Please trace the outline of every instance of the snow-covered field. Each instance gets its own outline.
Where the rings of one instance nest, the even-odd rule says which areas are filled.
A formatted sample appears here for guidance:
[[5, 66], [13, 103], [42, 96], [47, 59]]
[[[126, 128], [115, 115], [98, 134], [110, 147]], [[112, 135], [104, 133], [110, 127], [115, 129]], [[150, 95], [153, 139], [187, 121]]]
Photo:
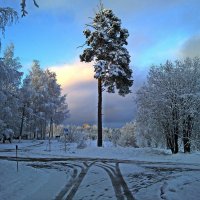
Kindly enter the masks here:
[[[52, 140], [50, 146], [48, 141], [23, 141], [19, 144], [16, 140], [11, 144], [0, 144], [0, 200], [20, 200], [33, 199], [38, 200], [61, 199], [83, 199], [87, 200], [92, 199], [149, 199], [188, 200], [186, 199], [198, 200], [200, 195], [200, 153], [185, 154], [179, 153], [175, 155], [171, 155], [170, 151], [161, 149], [141, 148], [129, 148], [115, 147], [107, 141], [102, 148], [97, 148], [95, 141], [89, 141], [86, 148], [82, 149], [78, 149], [76, 144], [67, 144], [66, 149], [63, 143], [56, 140]], [[18, 161], [16, 161], [16, 145], [18, 145]]]

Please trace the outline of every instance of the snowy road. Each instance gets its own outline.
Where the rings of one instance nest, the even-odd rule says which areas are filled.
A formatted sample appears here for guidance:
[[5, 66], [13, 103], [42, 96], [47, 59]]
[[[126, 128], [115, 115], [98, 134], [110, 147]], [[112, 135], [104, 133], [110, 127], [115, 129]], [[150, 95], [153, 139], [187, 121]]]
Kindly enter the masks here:
[[[166, 151], [154, 149], [114, 148], [116, 147], [100, 148], [90, 147], [80, 150], [75, 147], [69, 146], [67, 153], [63, 149], [63, 144], [54, 140], [51, 147], [51, 151], [48, 151], [48, 141], [28, 141], [21, 143], [0, 145], [0, 200], [48, 200], [52, 199], [57, 200], [107, 200], [111, 199], [115, 200], [153, 200], [198, 200], [200, 195], [199, 189], [200, 187], [200, 169], [199, 154], [183, 155], [185, 154], [169, 155]], [[15, 145], [19, 145], [18, 159], [16, 161]]]
[[[177, 191], [179, 196], [183, 195], [183, 199], [189, 199], [191, 194], [186, 197], [187, 187], [192, 185], [193, 186], [200, 187], [200, 166], [173, 163], [135, 161], [111, 159], [71, 158], [30, 158], [19, 158], [19, 171], [20, 169], [21, 162], [24, 168], [24, 166], [34, 169], [41, 170], [52, 175], [52, 171], [56, 177], [56, 171], [65, 176], [65, 182], [61, 187], [60, 191], [51, 191], [52, 193], [51, 199], [59, 200], [64, 199], [68, 200], [73, 199], [77, 200], [110, 199], [114, 199], [121, 200], [126, 199], [130, 200], [137, 199], [176, 199]], [[40, 188], [28, 197], [30, 199], [37, 199]], [[46, 183], [44, 191], [52, 190], [52, 185], [57, 183], [49, 183], [49, 189]], [[48, 194], [47, 196], [43, 193], [41, 200], [49, 199]], [[60, 180], [52, 178], [50, 178], [52, 182]], [[190, 199], [198, 199], [196, 195], [195, 197]], [[14, 158], [9, 158], [9, 160], [14, 160]], [[175, 182], [179, 179], [178, 184]], [[168, 195], [171, 198], [167, 198]]]

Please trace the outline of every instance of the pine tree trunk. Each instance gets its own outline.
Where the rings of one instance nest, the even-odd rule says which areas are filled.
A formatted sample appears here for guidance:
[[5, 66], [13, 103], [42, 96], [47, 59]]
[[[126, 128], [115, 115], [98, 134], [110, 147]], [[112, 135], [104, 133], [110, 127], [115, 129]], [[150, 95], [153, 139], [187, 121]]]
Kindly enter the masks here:
[[43, 133], [43, 139], [47, 138], [46, 137], [47, 124], [45, 119], [44, 126], [44, 133], [43, 131], [44, 135]]
[[184, 153], [190, 153], [190, 149], [191, 151], [190, 147], [191, 143], [190, 145], [190, 140], [192, 129], [192, 118], [189, 116], [188, 115], [187, 124], [185, 121], [185, 127], [183, 131], [183, 139], [184, 149]]
[[179, 148], [178, 145], [178, 135], [177, 132], [174, 136], [174, 154], [178, 153]]
[[189, 139], [185, 134], [184, 138], [185, 137], [183, 140], [184, 148], [184, 153], [190, 153], [190, 143]]
[[50, 123], [50, 127], [49, 134], [49, 138], [53, 138], [53, 120], [51, 116]]
[[23, 130], [23, 126], [25, 114], [25, 104], [24, 104], [22, 112], [21, 122], [20, 131], [19, 138], [19, 142], [21, 142], [22, 134]]
[[97, 145], [98, 147], [102, 147], [102, 81], [100, 77], [98, 80], [98, 134]]
[[[178, 143], [179, 129], [177, 121], [174, 129], [174, 152], [175, 154], [178, 153], [179, 149]], [[177, 120], [177, 115], [176, 117], [176, 122]]]

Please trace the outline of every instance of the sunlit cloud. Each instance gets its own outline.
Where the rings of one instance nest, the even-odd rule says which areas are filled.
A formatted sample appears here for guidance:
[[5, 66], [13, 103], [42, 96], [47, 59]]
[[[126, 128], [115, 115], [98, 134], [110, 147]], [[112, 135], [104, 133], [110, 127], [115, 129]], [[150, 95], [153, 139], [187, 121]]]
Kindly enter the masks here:
[[49, 67], [50, 70], [56, 73], [58, 82], [61, 86], [64, 94], [67, 94], [67, 102], [69, 106], [70, 112], [70, 118], [67, 123], [74, 124], [78, 124], [89, 123], [93, 124], [95, 123], [96, 103], [97, 102], [96, 97], [96, 91], [97, 85], [96, 81], [93, 77], [94, 75], [92, 63], [82, 63], [78, 61], [76, 61], [76, 62], [59, 66], [55, 66]]
[[[75, 63], [58, 66], [56, 66], [50, 67], [50, 70], [56, 73], [58, 82], [61, 86], [63, 90], [62, 91], [63, 93], [68, 95], [68, 103], [71, 110], [71, 111], [76, 112], [76, 110], [82, 109], [82, 110], [86, 107], [88, 107], [87, 104], [92, 99], [95, 94], [95, 90], [96, 86], [95, 84], [95, 80], [93, 77], [93, 68], [92, 63], [82, 63], [78, 61], [76, 61]], [[73, 112], [72, 115], [73, 117]]]
[[82, 63], [78, 61], [71, 64], [67, 64], [59, 66], [53, 66], [49, 67], [50, 69], [51, 70], [55, 72], [57, 76], [57, 80], [60, 85], [64, 88], [69, 87], [71, 87], [77, 84], [77, 83], [88, 82], [92, 80], [93, 80], [93, 67], [91, 63]]

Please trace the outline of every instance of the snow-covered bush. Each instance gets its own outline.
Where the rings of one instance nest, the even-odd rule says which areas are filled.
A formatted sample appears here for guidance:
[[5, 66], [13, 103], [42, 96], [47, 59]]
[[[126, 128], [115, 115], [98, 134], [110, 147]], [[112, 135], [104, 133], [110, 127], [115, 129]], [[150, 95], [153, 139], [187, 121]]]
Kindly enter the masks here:
[[[67, 126], [68, 131], [66, 135], [66, 138], [67, 142], [72, 143], [79, 143], [81, 141], [86, 139], [86, 134], [82, 131], [81, 127], [77, 126]], [[64, 136], [61, 137], [64, 139]]]
[[115, 146], [119, 145], [125, 147], [137, 147], [136, 140], [136, 136], [135, 123], [133, 122], [131, 122], [126, 124], [121, 128], [109, 128], [104, 129], [105, 136], [105, 140], [106, 139], [110, 140], [113, 144]]
[[86, 125], [88, 124], [84, 125], [81, 127], [79, 128], [84, 132], [85, 132], [86, 135], [88, 139], [95, 140], [97, 139], [97, 126], [95, 125]]
[[81, 141], [77, 144], [77, 148], [79, 149], [83, 149], [87, 147], [86, 141], [83, 140]]
[[120, 146], [127, 147], [137, 147], [136, 140], [135, 124], [134, 122], [132, 122], [125, 124], [120, 130], [121, 134], [117, 142]]
[[1, 135], [1, 139], [3, 139], [3, 142], [4, 144], [7, 139], [11, 144], [12, 138], [13, 140], [14, 133], [12, 129], [6, 128], [8, 129], [4, 129], [6, 130], [2, 131]]

